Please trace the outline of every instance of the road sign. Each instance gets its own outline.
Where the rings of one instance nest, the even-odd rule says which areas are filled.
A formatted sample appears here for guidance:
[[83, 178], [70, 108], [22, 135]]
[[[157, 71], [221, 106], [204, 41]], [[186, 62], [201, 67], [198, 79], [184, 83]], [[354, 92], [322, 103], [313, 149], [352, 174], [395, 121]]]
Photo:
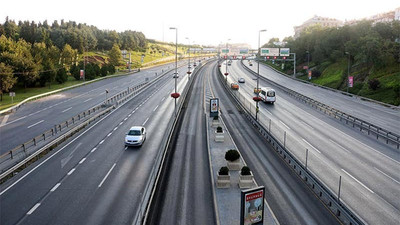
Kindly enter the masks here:
[[310, 69], [308, 72], [308, 79], [311, 80], [312, 76], [312, 71]]
[[261, 48], [261, 52], [260, 55], [263, 56], [279, 56], [279, 48]]
[[239, 52], [239, 54], [248, 54], [248, 51], [250, 50], [246, 49], [240, 49]]
[[240, 224], [243, 225], [261, 225], [263, 224], [264, 214], [264, 190], [265, 190], [264, 186], [262, 186], [255, 188], [241, 191], [241, 211]]
[[218, 112], [219, 104], [219, 99], [217, 98], [212, 98], [214, 99], [210, 99], [210, 117], [218, 116], [219, 110]]
[[290, 48], [280, 48], [280, 56], [289, 56], [290, 54]]
[[353, 76], [349, 76], [348, 85], [348, 87], [353, 87]]
[[84, 77], [84, 70], [80, 70], [80, 78], [83, 79]]
[[9, 92], [9, 96], [11, 97], [15, 97], [15, 92]]
[[227, 54], [228, 52], [229, 54], [229, 49], [221, 49], [221, 53]]

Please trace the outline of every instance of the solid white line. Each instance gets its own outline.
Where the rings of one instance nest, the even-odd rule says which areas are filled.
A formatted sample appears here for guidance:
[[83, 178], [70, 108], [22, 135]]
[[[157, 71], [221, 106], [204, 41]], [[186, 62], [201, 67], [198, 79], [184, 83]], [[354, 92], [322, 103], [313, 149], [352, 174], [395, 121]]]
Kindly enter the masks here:
[[62, 113], [63, 113], [73, 108], [71, 107], [69, 108], [68, 108], [62, 111]]
[[116, 163], [114, 163], [114, 164], [105, 176], [101, 182], [98, 186], [100, 188], [107, 178], [116, 165]]
[[67, 175], [69, 176], [70, 175], [75, 171], [75, 168], [74, 168], [70, 170]]
[[398, 184], [400, 184], [400, 182], [388, 175], [382, 171], [375, 167], [374, 166], [375, 169], [384, 175], [392, 180]]
[[292, 129], [285, 124], [285, 123], [280, 120], [279, 120], [281, 124], [283, 124], [287, 129], [291, 130]]
[[93, 99], [91, 98], [90, 98], [86, 100], [85, 99], [84, 103], [89, 101]]
[[104, 141], [104, 140], [103, 140], [99, 142], [99, 146], [100, 145], [105, 142]]
[[41, 204], [42, 203], [37, 203], [35, 206], [30, 209], [27, 213], [27, 215], [31, 215]]
[[353, 179], [365, 188], [372, 193], [374, 193], [374, 192], [361, 182], [358, 180], [345, 170], [344, 169], [340, 169]]
[[83, 158], [79, 163], [80, 164], [82, 164], [86, 159], [87, 158]]
[[348, 151], [347, 149], [336, 142], [330, 139], [329, 138], [330, 141], [338, 146], [347, 152], [350, 153], [349, 149]]
[[92, 154], [97, 148], [96, 147], [92, 149], [91, 152]]
[[45, 121], [43, 120], [40, 121], [27, 127], [28, 128], [30, 128], [43, 122]]
[[57, 183], [50, 191], [50, 192], [54, 192], [61, 184], [62, 183]]
[[153, 112], [157, 110], [156, 109], [160, 106], [158, 105], [154, 108]]
[[145, 125], [149, 118], [147, 118], [143, 124], [143, 127]]
[[7, 121], [9, 117], [9, 115], [8, 115], [4, 116], [4, 117], [2, 121], [1, 126], [3, 126]]
[[302, 139], [303, 141], [309, 145], [315, 150], [319, 153], [321, 154], [321, 152], [307, 141], [304, 139]]
[[27, 117], [28, 116], [24, 116], [19, 118], [9, 122], [9, 123], [2, 125], [0, 125], [1, 128], [2, 126], [10, 124], [18, 121], [23, 119]]
[[108, 134], [107, 137], [111, 136], [112, 134], [112, 132]]

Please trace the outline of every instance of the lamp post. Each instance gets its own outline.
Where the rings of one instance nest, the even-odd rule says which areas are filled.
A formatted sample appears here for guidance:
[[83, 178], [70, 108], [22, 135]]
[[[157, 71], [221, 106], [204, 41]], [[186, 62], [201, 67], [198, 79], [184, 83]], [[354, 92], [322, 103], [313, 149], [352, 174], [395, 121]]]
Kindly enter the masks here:
[[346, 55], [348, 55], [348, 65], [347, 80], [347, 87], [346, 88], [348, 94], [349, 91], [349, 80], [350, 66], [350, 53], [349, 52], [345, 52]]
[[178, 75], [177, 70], [177, 45], [178, 33], [178, 29], [174, 27], [170, 27], [171, 30], [175, 30], [176, 32], [176, 43], [175, 60], [175, 71], [174, 75], [175, 83], [175, 94], [174, 92], [171, 96], [175, 99], [175, 106], [174, 111], [175, 117], [177, 116], [177, 112], [176, 108], [177, 102], [177, 98], [179, 97], [179, 93], [177, 93], [177, 73]]
[[[257, 86], [256, 88], [257, 92], [256, 107], [256, 122], [258, 118], [259, 104], [259, 75], [260, 77], [259, 72], [259, 60], [257, 60], [258, 64], [257, 69]], [[258, 36], [258, 57], [260, 57], [260, 38], [261, 32], [265, 32], [268, 30], [264, 29], [262, 30], [260, 30]]]
[[228, 70], [228, 42], [232, 39], [228, 39], [226, 43], [226, 56], [225, 54], [226, 58], [226, 63], [225, 61], [226, 66], [226, 70], [224, 75], [226, 76], [226, 84], [227, 82], [227, 76], [229, 75]]
[[189, 46], [188, 50], [189, 54], [188, 61], [188, 73], [187, 71], [188, 76], [188, 80], [190, 80], [190, 73], [191, 75], [190, 68], [191, 68], [190, 61], [190, 41], [188, 37], [185, 38], [188, 40], [189, 45], [187, 46]]
[[309, 51], [306, 51], [307, 55], [307, 63], [308, 61], [307, 66], [307, 72], [309, 69], [309, 64], [310, 56]]

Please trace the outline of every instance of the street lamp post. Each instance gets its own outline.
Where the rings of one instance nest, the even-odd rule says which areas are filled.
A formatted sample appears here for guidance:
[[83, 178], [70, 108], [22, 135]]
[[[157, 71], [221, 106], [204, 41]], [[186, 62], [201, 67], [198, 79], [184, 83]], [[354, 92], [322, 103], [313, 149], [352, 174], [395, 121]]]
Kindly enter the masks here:
[[225, 61], [226, 67], [225, 75], [226, 77], [226, 84], [227, 82], [227, 77], [229, 73], [228, 72], [228, 42], [232, 39], [228, 39], [226, 43], [226, 56], [225, 54], [226, 58], [226, 63]]
[[188, 61], [188, 73], [187, 71], [188, 76], [188, 80], [190, 80], [190, 73], [191, 75], [190, 68], [191, 68], [190, 61], [190, 41], [188, 37], [185, 38], [188, 40], [189, 45], [187, 46], [189, 46], [188, 50], [189, 54]]
[[[175, 30], [176, 32], [176, 43], [175, 60], [175, 71], [174, 75], [175, 83], [175, 93], [173, 94], [177, 94], [177, 73], [178, 75], [177, 70], [177, 45], [178, 33], [178, 29], [174, 27], [170, 27], [171, 30]], [[176, 117], [177, 115], [177, 98], [179, 96], [175, 95], [177, 97], [174, 97], [175, 99], [175, 104], [174, 113]]]
[[307, 63], [308, 61], [307, 66], [307, 72], [309, 69], [309, 64], [310, 56], [309, 51], [306, 51], [307, 55]]
[[345, 52], [346, 55], [348, 55], [348, 65], [347, 80], [347, 87], [346, 88], [348, 94], [349, 91], [349, 80], [350, 66], [350, 53], [349, 52]]
[[[257, 60], [258, 64], [257, 69], [257, 86], [256, 88], [257, 92], [256, 109], [256, 121], [258, 117], [259, 105], [259, 76], [260, 76], [259, 73], [259, 60]], [[261, 32], [265, 32], [268, 30], [264, 29], [259, 31], [258, 40], [258, 55], [260, 58], [260, 38]]]

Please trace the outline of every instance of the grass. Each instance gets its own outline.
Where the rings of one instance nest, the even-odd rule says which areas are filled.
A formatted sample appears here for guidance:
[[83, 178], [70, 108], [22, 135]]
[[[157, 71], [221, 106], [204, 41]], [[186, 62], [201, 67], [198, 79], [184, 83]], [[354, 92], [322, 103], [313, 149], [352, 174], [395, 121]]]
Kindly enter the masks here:
[[342, 84], [344, 77], [344, 67], [342, 62], [338, 62], [330, 65], [325, 68], [322, 72], [321, 76], [317, 78], [311, 80], [311, 82], [321, 85], [329, 87], [336, 89], [340, 88], [341, 83]]

